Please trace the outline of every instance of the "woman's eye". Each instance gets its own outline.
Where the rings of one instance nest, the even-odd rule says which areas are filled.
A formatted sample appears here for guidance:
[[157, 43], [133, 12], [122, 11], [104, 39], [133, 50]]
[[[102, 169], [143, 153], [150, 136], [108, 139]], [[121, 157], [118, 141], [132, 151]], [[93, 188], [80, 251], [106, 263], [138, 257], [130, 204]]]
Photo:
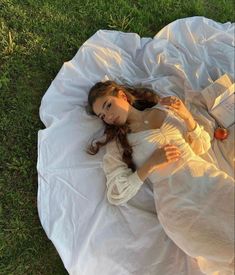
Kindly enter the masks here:
[[111, 106], [111, 103], [107, 104], [107, 108], [108, 110]]

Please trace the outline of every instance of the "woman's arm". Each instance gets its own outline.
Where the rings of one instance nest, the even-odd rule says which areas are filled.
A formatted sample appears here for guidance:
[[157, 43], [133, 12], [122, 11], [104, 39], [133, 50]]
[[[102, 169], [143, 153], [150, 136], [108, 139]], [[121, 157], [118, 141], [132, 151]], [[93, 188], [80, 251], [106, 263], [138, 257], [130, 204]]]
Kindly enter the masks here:
[[211, 146], [211, 139], [209, 133], [206, 132], [203, 127], [198, 124], [184, 104], [180, 99], [174, 96], [170, 96], [170, 97], [161, 98], [160, 103], [164, 105], [175, 113], [183, 120], [186, 126], [187, 130], [185, 134], [185, 138], [186, 140], [190, 145], [193, 151], [198, 155], [199, 155], [203, 154], [207, 152]]
[[187, 130], [185, 134], [185, 138], [186, 140], [190, 145], [192, 149], [197, 155], [201, 155], [205, 153], [210, 149], [211, 145], [211, 139], [209, 133], [204, 130], [203, 126], [199, 125], [193, 117], [189, 111], [189, 115], [187, 119], [184, 119], [185, 124], [187, 128]]
[[126, 163], [122, 159], [122, 152], [118, 147], [115, 141], [113, 141], [106, 145], [106, 153], [103, 159], [103, 168], [106, 175], [107, 181], [106, 183], [107, 187], [107, 196], [108, 200], [111, 204], [118, 205], [122, 204], [126, 202], [136, 195], [139, 190], [147, 177], [158, 168], [177, 160], [179, 157], [180, 153], [177, 147], [172, 145], [167, 145], [159, 149], [156, 149], [143, 165], [134, 172], [129, 168], [128, 168]]

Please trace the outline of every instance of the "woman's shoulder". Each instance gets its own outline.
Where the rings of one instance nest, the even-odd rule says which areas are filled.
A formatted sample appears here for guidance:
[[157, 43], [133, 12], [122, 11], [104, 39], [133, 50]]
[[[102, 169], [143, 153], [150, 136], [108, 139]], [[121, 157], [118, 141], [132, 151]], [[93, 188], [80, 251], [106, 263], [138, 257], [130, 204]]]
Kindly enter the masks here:
[[152, 128], [160, 128], [165, 120], [168, 114], [168, 109], [167, 109], [163, 106], [159, 104], [158, 104], [154, 106], [150, 109], [149, 120], [151, 126], [152, 124]]
[[157, 104], [150, 108], [150, 109], [161, 110], [167, 111], [168, 109], [163, 105], [159, 103], [157, 103]]

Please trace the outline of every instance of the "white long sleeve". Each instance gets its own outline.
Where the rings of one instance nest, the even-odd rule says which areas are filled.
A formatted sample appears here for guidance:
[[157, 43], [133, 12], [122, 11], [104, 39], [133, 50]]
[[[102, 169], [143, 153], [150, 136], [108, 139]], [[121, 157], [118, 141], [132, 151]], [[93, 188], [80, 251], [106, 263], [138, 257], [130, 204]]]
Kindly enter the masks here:
[[208, 133], [204, 130], [203, 126], [201, 126], [197, 123], [196, 127], [193, 131], [187, 132], [186, 131], [185, 138], [186, 140], [190, 145], [192, 149], [197, 155], [201, 155], [207, 152], [211, 146], [211, 141], [209, 133]]
[[141, 186], [143, 182], [139, 177], [136, 171], [133, 173], [131, 169], [122, 161], [122, 154], [119, 149], [115, 141], [113, 141], [106, 145], [106, 153], [103, 159], [103, 167], [107, 180], [106, 185], [107, 183], [107, 196], [108, 200], [111, 204], [118, 205], [122, 204], [126, 202], [136, 195]]

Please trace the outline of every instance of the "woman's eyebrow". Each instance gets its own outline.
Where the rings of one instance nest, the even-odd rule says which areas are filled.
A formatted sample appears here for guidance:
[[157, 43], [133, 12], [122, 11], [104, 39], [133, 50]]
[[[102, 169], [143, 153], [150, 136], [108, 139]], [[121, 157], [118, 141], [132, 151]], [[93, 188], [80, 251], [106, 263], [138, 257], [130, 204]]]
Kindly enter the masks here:
[[[105, 105], [107, 101], [107, 99], [103, 104], [102, 109], [104, 109]], [[100, 115], [99, 113], [98, 118]]]

